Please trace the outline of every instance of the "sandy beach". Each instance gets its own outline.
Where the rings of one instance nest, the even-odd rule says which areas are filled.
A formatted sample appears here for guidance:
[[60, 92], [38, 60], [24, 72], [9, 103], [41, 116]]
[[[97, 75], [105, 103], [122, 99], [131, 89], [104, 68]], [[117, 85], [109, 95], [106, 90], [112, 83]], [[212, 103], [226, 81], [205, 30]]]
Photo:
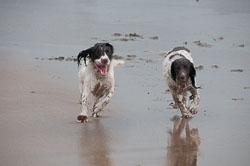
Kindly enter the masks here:
[[[250, 1], [246, 0], [232, 1], [223, 0], [206, 2], [201, 0], [186, 1], [182, 0], [158, 1], [146, 0], [130, 1], [63, 1], [55, 0], [49, 1], [9, 0], [0, 2], [0, 166], [42, 166], [46, 165], [77, 166], [154, 166], [209, 166], [213, 165], [228, 166], [248, 166], [250, 162], [250, 121], [250, 29]], [[125, 61], [125, 66], [115, 68], [115, 93], [111, 101], [101, 114], [101, 118], [91, 118], [87, 124], [78, 123], [76, 119], [80, 111], [76, 56], [80, 51], [92, 46], [98, 42], [110, 42], [115, 48], [114, 54]], [[180, 111], [173, 109], [169, 105], [172, 101], [171, 95], [168, 91], [162, 75], [162, 57], [157, 55], [162, 51], [167, 51], [176, 46], [185, 46], [191, 50], [197, 71], [197, 85], [203, 87], [200, 91], [201, 101], [198, 114], [191, 119], [182, 119]]]

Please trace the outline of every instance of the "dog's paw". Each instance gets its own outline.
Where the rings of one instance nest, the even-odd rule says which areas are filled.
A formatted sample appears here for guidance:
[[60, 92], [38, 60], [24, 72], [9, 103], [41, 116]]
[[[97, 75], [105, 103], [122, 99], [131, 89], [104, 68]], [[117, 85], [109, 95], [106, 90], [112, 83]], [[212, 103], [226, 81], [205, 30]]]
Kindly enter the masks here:
[[192, 118], [193, 117], [191, 113], [186, 112], [182, 114], [182, 118]]
[[196, 109], [190, 109], [190, 111], [193, 115], [196, 114], [197, 114], [198, 110]]
[[87, 123], [88, 121], [88, 117], [85, 115], [79, 115], [77, 118], [78, 121], [82, 123]]
[[176, 109], [178, 108], [178, 104], [177, 104], [173, 102], [168, 105], [171, 106], [175, 109]]
[[96, 118], [100, 117], [99, 113], [92, 113], [92, 117]]
[[197, 108], [191, 106], [190, 109], [190, 113], [195, 114], [197, 114], [198, 110]]

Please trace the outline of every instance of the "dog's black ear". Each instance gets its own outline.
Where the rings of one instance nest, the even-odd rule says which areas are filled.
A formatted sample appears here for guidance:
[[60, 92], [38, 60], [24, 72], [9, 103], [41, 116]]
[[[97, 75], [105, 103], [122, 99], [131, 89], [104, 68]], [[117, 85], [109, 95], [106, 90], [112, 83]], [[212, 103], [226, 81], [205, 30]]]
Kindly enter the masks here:
[[189, 75], [192, 83], [192, 86], [197, 89], [196, 85], [195, 84], [196, 68], [195, 70], [193, 63], [191, 63], [189, 71]]
[[173, 80], [176, 81], [176, 73], [175, 68], [176, 62], [174, 61], [171, 66], [171, 75]]
[[84, 62], [87, 67], [86, 60], [86, 58], [91, 56], [91, 48], [89, 48], [89, 49], [81, 51], [78, 55], [77, 57], [78, 65], [79, 67], [82, 57], [84, 60]]
[[109, 46], [111, 49], [113, 55], [114, 50], [113, 46], [111, 44], [107, 43], [106, 42], [106, 46]]

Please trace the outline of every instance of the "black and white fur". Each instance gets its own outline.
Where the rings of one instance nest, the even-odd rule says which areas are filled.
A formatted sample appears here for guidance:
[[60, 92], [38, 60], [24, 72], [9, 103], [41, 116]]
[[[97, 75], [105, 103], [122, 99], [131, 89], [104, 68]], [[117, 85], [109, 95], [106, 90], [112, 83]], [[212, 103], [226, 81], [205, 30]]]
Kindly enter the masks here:
[[[167, 84], [169, 88], [172, 95], [174, 101], [173, 106], [175, 108], [179, 108], [181, 112], [183, 117], [192, 117], [192, 115], [197, 113], [200, 100], [198, 89], [195, 84], [196, 71], [194, 67], [194, 63], [190, 52], [187, 48], [183, 47], [177, 47], [166, 53], [163, 62], [163, 73]], [[190, 92], [191, 94], [190, 98], [189, 98], [191, 102], [189, 106], [187, 99], [187, 93]], [[182, 99], [179, 97], [182, 96]]]
[[[99, 112], [109, 103], [114, 93], [114, 71], [113, 67], [123, 63], [123, 61], [118, 62], [112, 60], [114, 50], [112, 45], [108, 43], [97, 43], [92, 47], [86, 50], [81, 51], [77, 57], [78, 61], [78, 65], [80, 65], [80, 69], [78, 73], [79, 82], [81, 109], [81, 114], [77, 117], [78, 121], [83, 123], [88, 121], [88, 111], [92, 111], [92, 116], [97, 117]], [[83, 65], [80, 63], [84, 61]]]

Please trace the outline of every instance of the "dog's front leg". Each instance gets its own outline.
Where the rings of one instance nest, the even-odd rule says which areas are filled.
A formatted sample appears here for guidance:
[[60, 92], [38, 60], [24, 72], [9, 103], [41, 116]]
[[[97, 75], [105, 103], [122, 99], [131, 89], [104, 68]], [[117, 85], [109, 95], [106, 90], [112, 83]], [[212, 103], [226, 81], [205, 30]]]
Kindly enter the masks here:
[[100, 98], [96, 104], [94, 106], [93, 112], [92, 116], [94, 117], [98, 117], [98, 113], [109, 103], [114, 93], [114, 88], [112, 88], [110, 92], [106, 95]]
[[171, 89], [171, 93], [174, 101], [174, 103], [173, 107], [175, 108], [179, 108], [181, 112], [183, 117], [192, 117], [192, 115], [188, 110], [186, 106], [186, 103], [181, 102], [177, 94], [177, 91], [175, 91]]
[[190, 91], [193, 97], [193, 99], [190, 105], [190, 111], [192, 114], [196, 114], [198, 112], [198, 108], [200, 101], [200, 99], [199, 94], [197, 89], [192, 88]]
[[80, 97], [79, 101], [80, 103], [81, 104], [82, 104], [82, 100], [83, 92], [83, 84], [81, 80], [80, 79], [79, 83]]
[[185, 106], [187, 109], [187, 91], [185, 91], [181, 94], [183, 95], [182, 102]]
[[193, 117], [192, 116], [192, 115], [188, 110], [185, 104], [183, 104], [179, 99], [178, 106], [182, 114], [182, 117], [187, 118]]
[[175, 102], [180, 110], [182, 114], [182, 117], [187, 118], [192, 117], [192, 115], [188, 110], [186, 106], [185, 100], [185, 96], [183, 96], [184, 100], [184, 102], [182, 101], [180, 101], [179, 96], [177, 94], [173, 94], [173, 99], [174, 97]]
[[88, 121], [88, 100], [90, 93], [90, 92], [86, 90], [84, 91], [83, 92], [81, 96], [81, 113], [78, 115], [77, 120], [83, 123], [89, 122]]
[[180, 102], [178, 98], [177, 93], [175, 90], [170, 89], [172, 96], [172, 97], [174, 101], [174, 102], [170, 104], [171, 106], [172, 104], [173, 108], [177, 109], [178, 107], [178, 103]]

